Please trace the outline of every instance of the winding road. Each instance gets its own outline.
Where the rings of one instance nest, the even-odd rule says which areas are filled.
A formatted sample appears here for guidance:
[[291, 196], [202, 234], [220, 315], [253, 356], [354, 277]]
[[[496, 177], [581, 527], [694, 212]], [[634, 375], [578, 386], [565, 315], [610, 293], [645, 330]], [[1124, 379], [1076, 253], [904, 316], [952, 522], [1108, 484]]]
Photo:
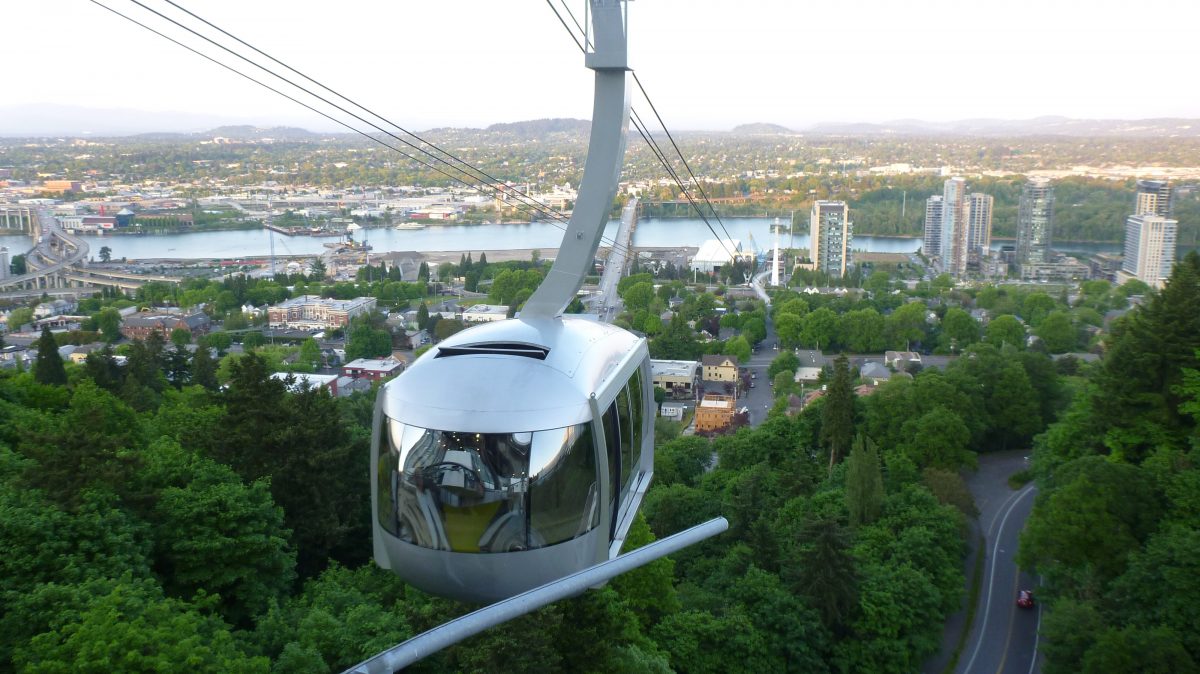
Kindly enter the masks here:
[[955, 671], [961, 674], [1029, 674], [1040, 671], [1040, 659], [1037, 655], [1038, 637], [1042, 610], [1040, 603], [1033, 609], [1020, 609], [1015, 602], [1019, 589], [1036, 589], [1036, 580], [1018, 568], [1015, 561], [1021, 531], [1033, 507], [1037, 488], [1031, 483], [1014, 492], [1007, 484], [1007, 477], [1026, 467], [1025, 450], [980, 455], [980, 469], [967, 480], [980, 512], [978, 523], [984, 538], [985, 558], [977, 607], [972, 626]]

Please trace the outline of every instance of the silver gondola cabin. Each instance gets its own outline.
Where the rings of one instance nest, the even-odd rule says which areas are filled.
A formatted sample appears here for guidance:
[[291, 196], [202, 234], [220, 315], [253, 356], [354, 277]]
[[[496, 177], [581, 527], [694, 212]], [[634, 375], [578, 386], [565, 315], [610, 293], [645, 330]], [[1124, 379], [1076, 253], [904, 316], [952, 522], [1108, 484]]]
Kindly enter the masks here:
[[372, 453], [375, 560], [425, 591], [469, 601], [496, 601], [616, 556], [651, 477], [653, 442], [649, 361], [645, 340], [620, 329], [588, 319], [508, 320], [473, 328], [444, 341], [400, 377], [383, 388], [377, 407]]
[[593, 263], [614, 198], [624, 154], [629, 104], [625, 2], [621, 0], [589, 0], [591, 33], [584, 64], [594, 71], [595, 91], [589, 149], [578, 197], [553, 266], [517, 318], [473, 327], [442, 342], [381, 389], [376, 406], [371, 457], [374, 555], [376, 562], [424, 591], [468, 601], [495, 601], [560, 578], [616, 556], [651, 478], [653, 463], [653, 403], [646, 339], [591, 318], [562, 316]]

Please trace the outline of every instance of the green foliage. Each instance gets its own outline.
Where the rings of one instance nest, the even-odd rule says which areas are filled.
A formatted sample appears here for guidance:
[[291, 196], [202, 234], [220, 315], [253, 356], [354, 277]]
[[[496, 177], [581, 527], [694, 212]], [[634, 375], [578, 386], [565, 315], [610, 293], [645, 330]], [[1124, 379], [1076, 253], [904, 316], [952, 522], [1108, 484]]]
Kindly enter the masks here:
[[1001, 315], [991, 320], [985, 330], [987, 342], [998, 348], [1005, 346], [1012, 346], [1019, 349], [1025, 346], [1025, 328], [1015, 317], [1008, 315]]
[[885, 323], [886, 340], [892, 349], [899, 350], [911, 350], [915, 345], [925, 339], [927, 326], [926, 317], [926, 308], [922, 302], [909, 302], [897, 309], [888, 316]]
[[33, 309], [28, 307], [16, 307], [9, 314], [7, 324], [10, 332], [16, 332], [21, 327], [33, 321]]
[[372, 566], [365, 566], [353, 571], [336, 565], [306, 583], [302, 593], [275, 607], [265, 616], [254, 637], [262, 651], [275, 660], [275, 670], [325, 672], [345, 669], [370, 656], [405, 640], [415, 634], [404, 601], [404, 586], [395, 576]]
[[859, 434], [856, 440], [847, 461], [845, 496], [849, 520], [852, 526], [857, 526], [871, 523], [879, 516], [884, 495], [884, 491], [879, 457], [875, 443]]
[[95, 317], [98, 328], [104, 336], [105, 341], [111, 344], [117, 341], [121, 338], [120, 327], [122, 322], [122, 318], [118, 310], [112, 307], [106, 307], [99, 312]]
[[700, 479], [712, 462], [714, 452], [710, 442], [705, 438], [693, 435], [674, 439], [655, 448], [655, 483], [665, 487], [676, 483], [696, 487]]
[[37, 358], [33, 369], [35, 380], [39, 383], [49, 385], [64, 385], [68, 382], [64, 365], [58, 350], [58, 345], [48, 326], [43, 326], [41, 337], [36, 342], [38, 351]]
[[774, 358], [768, 368], [767, 375], [769, 378], [773, 379], [780, 373], [786, 372], [794, 375], [797, 370], [800, 366], [799, 358], [791, 351], [782, 351], [779, 355]]
[[245, 486], [228, 467], [201, 459], [193, 469], [190, 482], [181, 486], [170, 486], [162, 490], [148, 519], [153, 527], [159, 571], [169, 581], [164, 585], [167, 592], [186, 599], [201, 591], [218, 593], [220, 613], [233, 624], [247, 624], [252, 617], [263, 614], [271, 603], [282, 598], [294, 575], [295, 556], [287, 547], [288, 532], [282, 527], [283, 513], [272, 501], [268, 482], [263, 479]]
[[823, 399], [821, 431], [821, 438], [829, 454], [830, 471], [847, 452], [854, 434], [855, 400], [851, 384], [848, 362], [844, 355], [840, 355], [835, 361], [833, 378]]
[[966, 425], [959, 416], [947, 408], [938, 406], [921, 416], [911, 419], [904, 424], [903, 434], [910, 439], [898, 447], [918, 466], [942, 468], [955, 470], [965, 466], [973, 466], [975, 462], [974, 455], [968, 450], [969, 431]]
[[841, 315], [838, 325], [838, 343], [850, 351], [857, 353], [870, 353], [884, 350], [885, 342], [885, 319], [873, 307], [859, 310], [853, 310]]
[[1034, 332], [1043, 342], [1048, 350], [1052, 353], [1063, 353], [1077, 349], [1078, 340], [1078, 332], [1069, 314], [1063, 311], [1054, 311], [1046, 317]]
[[962, 351], [979, 340], [980, 330], [978, 323], [965, 311], [957, 307], [950, 307], [942, 319], [939, 346], [942, 350], [953, 353]]
[[[392, 341], [390, 333], [385, 329], [378, 329], [372, 326], [369, 320], [360, 318], [355, 320], [350, 330], [346, 345], [346, 361], [349, 362], [361, 358], [380, 358], [390, 356], [392, 352]], [[438, 339], [444, 339], [439, 333]], [[440, 333], [440, 322], [438, 330]]]
[[135, 672], [168, 671], [184, 667], [195, 672], [267, 672], [269, 663], [265, 658], [248, 656], [240, 651], [228, 627], [217, 618], [208, 616], [183, 601], [163, 597], [157, 587], [148, 581], [121, 580], [107, 593], [96, 597], [74, 611], [61, 613], [52, 623], [53, 630], [40, 634], [15, 651], [14, 663], [24, 672], [90, 671], [98, 670]]

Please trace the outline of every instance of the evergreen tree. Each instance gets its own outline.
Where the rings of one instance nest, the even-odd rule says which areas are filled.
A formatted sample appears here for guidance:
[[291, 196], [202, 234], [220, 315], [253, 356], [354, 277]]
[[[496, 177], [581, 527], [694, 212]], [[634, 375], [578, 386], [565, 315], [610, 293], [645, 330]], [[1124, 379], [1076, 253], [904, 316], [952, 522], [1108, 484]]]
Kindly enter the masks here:
[[1092, 401], [1098, 418], [1107, 430], [1105, 440], [1106, 450], [1117, 452], [1136, 462], [1161, 443], [1162, 435], [1178, 438], [1189, 426], [1178, 412], [1183, 370], [1200, 367], [1197, 351], [1200, 347], [1200, 254], [1193, 251], [1175, 265], [1170, 278], [1162, 291], [1152, 296], [1143, 308], [1122, 320], [1114, 328], [1102, 369], [1097, 378], [1098, 390]]
[[68, 382], [63, 362], [58, 350], [58, 345], [48, 326], [43, 326], [42, 333], [37, 342], [38, 353], [34, 369], [34, 378], [39, 383], [49, 385], [64, 385]]
[[165, 353], [164, 367], [167, 378], [176, 389], [180, 389], [191, 382], [191, 373], [189, 353], [186, 348], [176, 346]]
[[429, 322], [429, 308], [423, 301], [417, 309], [416, 322], [420, 329], [426, 329], [426, 327]]
[[851, 525], [856, 526], [873, 522], [880, 514], [884, 492], [878, 452], [874, 442], [860, 434], [856, 439], [848, 460], [845, 494]]
[[821, 439], [828, 449], [830, 455], [829, 468], [830, 472], [849, 447], [854, 434], [854, 395], [848, 361], [844, 354], [838, 356], [834, 364], [834, 375], [824, 397], [822, 413]]
[[216, 377], [217, 363], [213, 358], [209, 347], [201, 344], [192, 355], [192, 383], [213, 391], [217, 390], [219, 385]]
[[785, 567], [793, 591], [807, 598], [820, 613], [827, 628], [843, 625], [849, 618], [857, 599], [857, 574], [854, 557], [851, 551], [851, 538], [846, 528], [835, 519], [823, 518], [806, 521], [803, 527], [800, 540], [796, 542], [790, 556], [791, 560]]

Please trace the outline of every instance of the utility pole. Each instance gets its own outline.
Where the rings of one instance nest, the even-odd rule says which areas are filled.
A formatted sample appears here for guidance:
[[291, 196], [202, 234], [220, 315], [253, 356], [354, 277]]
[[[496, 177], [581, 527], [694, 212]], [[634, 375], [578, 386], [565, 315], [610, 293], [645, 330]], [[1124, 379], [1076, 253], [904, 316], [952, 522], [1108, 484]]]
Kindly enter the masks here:
[[266, 223], [269, 234], [270, 256], [270, 266], [272, 281], [276, 273], [276, 268], [273, 232], [271, 219], [272, 215], [272, 205], [270, 195], [267, 198], [267, 208]]

